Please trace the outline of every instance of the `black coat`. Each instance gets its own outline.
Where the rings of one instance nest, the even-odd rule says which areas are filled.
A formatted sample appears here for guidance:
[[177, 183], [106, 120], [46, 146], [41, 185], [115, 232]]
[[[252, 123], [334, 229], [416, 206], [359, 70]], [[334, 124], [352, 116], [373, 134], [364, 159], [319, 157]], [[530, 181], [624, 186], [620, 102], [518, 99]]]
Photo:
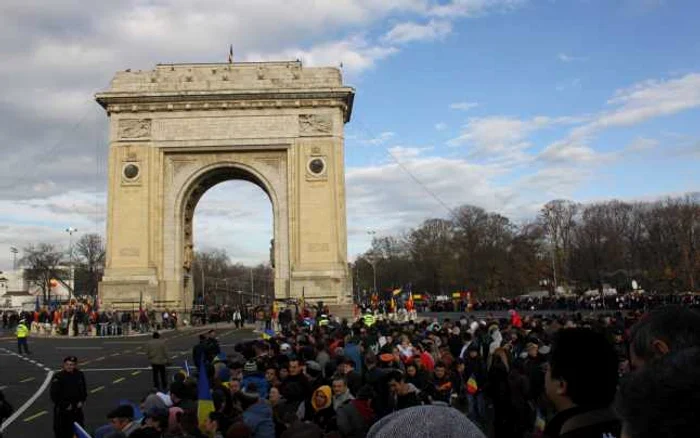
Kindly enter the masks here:
[[61, 371], [54, 375], [51, 383], [50, 396], [52, 401], [58, 409], [63, 410], [76, 407], [77, 403], [84, 403], [87, 397], [87, 389], [84, 374], [78, 369], [71, 373], [65, 371]]

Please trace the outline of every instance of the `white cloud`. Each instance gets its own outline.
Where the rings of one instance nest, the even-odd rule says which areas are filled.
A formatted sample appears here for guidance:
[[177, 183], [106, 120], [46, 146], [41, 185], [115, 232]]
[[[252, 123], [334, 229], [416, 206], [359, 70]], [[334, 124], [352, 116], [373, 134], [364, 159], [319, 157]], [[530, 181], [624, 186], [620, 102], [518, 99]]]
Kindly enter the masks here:
[[549, 145], [539, 154], [539, 158], [551, 162], [574, 163], [583, 164], [599, 162], [606, 158], [612, 158], [612, 156], [600, 154], [587, 145], [583, 144], [568, 143], [564, 141], [560, 141]]
[[588, 59], [584, 57], [572, 56], [565, 53], [559, 53], [557, 57], [561, 61], [565, 63], [570, 63], [580, 61], [584, 61]]
[[448, 145], [453, 146], [467, 145], [470, 158], [496, 160], [520, 164], [531, 159], [529, 155], [525, 154], [525, 150], [533, 146], [527, 137], [537, 130], [556, 125], [574, 123], [579, 119], [568, 117], [553, 118], [544, 116], [538, 116], [531, 119], [523, 119], [507, 116], [490, 116], [492, 117], [471, 118], [463, 128], [460, 136], [448, 141]]
[[584, 138], [598, 131], [614, 127], [632, 126], [656, 117], [665, 116], [694, 108], [700, 107], [700, 73], [691, 73], [681, 77], [668, 80], [652, 80], [641, 82], [625, 89], [617, 90], [614, 95], [607, 103], [616, 108], [599, 113], [591, 122], [575, 129], [571, 133], [572, 137]]
[[468, 111], [479, 106], [478, 102], [468, 102], [464, 101], [462, 102], [456, 102], [449, 105], [449, 109], [464, 111]]
[[317, 45], [308, 49], [296, 48], [288, 48], [278, 52], [270, 53], [249, 53], [244, 60], [253, 61], [290, 60], [299, 59], [307, 66], [336, 66], [343, 65], [344, 71], [357, 74], [373, 67], [376, 62], [398, 52], [396, 48], [369, 44], [363, 36], [355, 36], [345, 40], [333, 41]]
[[365, 140], [365, 143], [372, 145], [380, 145], [384, 144], [397, 135], [394, 132], [386, 131], [381, 133], [375, 137], [368, 140]]
[[452, 32], [452, 25], [449, 21], [441, 20], [431, 20], [425, 24], [420, 24], [413, 22], [406, 22], [397, 24], [384, 35], [383, 40], [391, 44], [403, 44], [416, 41], [431, 41], [443, 39]]
[[435, 124], [434, 127], [437, 131], [444, 131], [449, 126], [445, 123], [443, 122], [439, 122]]
[[528, 0], [452, 0], [447, 2], [434, 5], [429, 12], [433, 15], [443, 17], [453, 17], [458, 16], [473, 17], [482, 15], [492, 12], [507, 12], [518, 8], [526, 4]]

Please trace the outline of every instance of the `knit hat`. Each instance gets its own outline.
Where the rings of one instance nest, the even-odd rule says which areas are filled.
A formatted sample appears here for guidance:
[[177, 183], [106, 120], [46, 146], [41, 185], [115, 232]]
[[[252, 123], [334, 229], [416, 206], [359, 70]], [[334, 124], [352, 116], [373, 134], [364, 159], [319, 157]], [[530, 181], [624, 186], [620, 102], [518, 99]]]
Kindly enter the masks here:
[[434, 437], [445, 438], [486, 438], [479, 428], [475, 425], [464, 415], [454, 408], [443, 406], [426, 405], [403, 409], [381, 419], [370, 428], [366, 438], [430, 438]]
[[257, 367], [257, 363], [253, 360], [251, 360], [246, 362], [242, 370], [246, 373], [253, 373], [257, 372], [258, 368]]

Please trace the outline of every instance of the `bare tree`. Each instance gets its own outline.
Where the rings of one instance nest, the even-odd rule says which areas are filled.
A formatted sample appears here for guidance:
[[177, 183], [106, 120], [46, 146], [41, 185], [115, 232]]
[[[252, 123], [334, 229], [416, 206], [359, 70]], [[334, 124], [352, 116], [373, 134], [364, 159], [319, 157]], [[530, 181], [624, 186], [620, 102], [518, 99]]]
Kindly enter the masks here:
[[54, 245], [46, 243], [40, 243], [36, 245], [29, 245], [23, 249], [23, 256], [20, 261], [20, 266], [24, 266], [24, 278], [28, 283], [41, 289], [44, 301], [48, 303], [52, 278], [65, 284], [69, 276], [68, 272], [63, 265], [64, 259], [64, 253], [56, 249]]
[[571, 245], [575, 223], [574, 219], [579, 209], [579, 205], [571, 201], [558, 199], [549, 202], [542, 208], [540, 216], [546, 229], [549, 240], [552, 249], [552, 274], [555, 291], [559, 282], [565, 282], [568, 278]]
[[75, 274], [75, 289], [86, 295], [97, 296], [98, 286], [104, 273], [105, 253], [105, 249], [102, 237], [98, 234], [84, 234], [75, 244], [74, 249], [78, 264]]

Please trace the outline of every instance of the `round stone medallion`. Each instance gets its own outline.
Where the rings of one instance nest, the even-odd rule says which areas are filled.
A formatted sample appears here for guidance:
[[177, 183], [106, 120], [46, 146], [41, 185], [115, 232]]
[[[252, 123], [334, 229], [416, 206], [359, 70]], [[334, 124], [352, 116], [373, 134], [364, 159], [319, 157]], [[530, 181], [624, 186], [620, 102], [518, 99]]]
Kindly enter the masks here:
[[311, 160], [310, 159], [308, 166], [310, 172], [316, 175], [320, 175], [324, 172], [325, 168], [325, 163], [323, 159], [321, 158], [315, 158]]
[[132, 180], [137, 178], [139, 174], [140, 170], [138, 165], [134, 164], [128, 164], [124, 167], [123, 172], [123, 174], [126, 179]]

